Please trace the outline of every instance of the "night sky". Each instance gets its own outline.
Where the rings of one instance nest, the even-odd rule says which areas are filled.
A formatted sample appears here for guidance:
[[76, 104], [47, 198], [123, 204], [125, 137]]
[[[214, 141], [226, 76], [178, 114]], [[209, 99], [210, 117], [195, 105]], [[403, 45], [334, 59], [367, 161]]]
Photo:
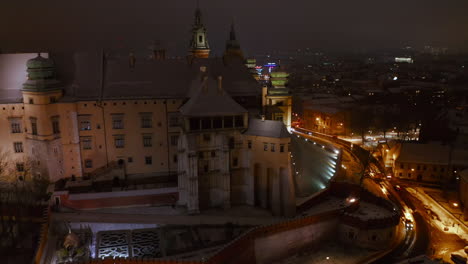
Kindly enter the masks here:
[[[393, 48], [409, 45], [420, 47], [424, 45], [446, 46], [458, 50], [468, 51], [468, 0], [395, 0], [389, 1], [371, 0], [232, 0], [200, 0], [204, 23], [208, 30], [208, 36], [214, 54], [222, 54], [230, 25], [233, 16], [236, 24], [238, 38], [244, 51], [248, 54], [298, 48], [327, 49], [351, 51]], [[82, 49], [92, 47], [129, 47], [146, 48], [152, 40], [159, 40], [171, 55], [185, 55], [190, 35], [190, 31], [197, 0], [144, 0], [54, 1], [24, 1], [2, 0], [0, 4], [0, 49], [11, 51], [34, 51], [38, 49]]]

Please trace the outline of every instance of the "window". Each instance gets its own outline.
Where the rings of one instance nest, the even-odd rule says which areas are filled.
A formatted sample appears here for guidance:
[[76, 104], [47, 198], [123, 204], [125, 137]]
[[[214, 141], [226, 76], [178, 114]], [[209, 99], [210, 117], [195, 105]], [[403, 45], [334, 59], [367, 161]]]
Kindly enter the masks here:
[[411, 173], [408, 173], [408, 178], [411, 178]]
[[400, 169], [404, 169], [404, 164], [402, 163], [400, 163]]
[[199, 35], [199, 43], [203, 43], [203, 36], [201, 35]]
[[31, 125], [31, 131], [32, 135], [36, 135], [38, 134], [37, 125], [37, 120], [36, 118], [32, 118], [30, 119]]
[[141, 121], [141, 128], [152, 128], [152, 113], [140, 113]]
[[15, 142], [13, 143], [14, 147], [14, 152], [17, 153], [23, 153], [23, 143], [21, 142]]
[[169, 113], [169, 126], [171, 127], [175, 127], [179, 126], [179, 114], [177, 113]]
[[60, 132], [59, 117], [52, 117], [52, 126], [53, 134], [59, 134]]
[[16, 168], [18, 172], [24, 172], [25, 170], [24, 163], [16, 163]]
[[427, 169], [426, 165], [423, 165], [423, 170], [425, 171]]
[[56, 97], [52, 96], [48, 99], [50, 99], [50, 103], [55, 103], [56, 101]]
[[85, 162], [85, 168], [92, 168], [93, 167], [93, 163], [91, 159], [86, 159]]
[[78, 115], [78, 120], [81, 132], [82, 131], [91, 130], [91, 116], [89, 115], [80, 115], [79, 117]]
[[124, 148], [125, 144], [125, 139], [124, 135], [116, 135], [115, 137], [114, 135], [114, 140], [115, 148]]
[[209, 134], [203, 134], [203, 140], [206, 141], [210, 141], [211, 139], [211, 135]]
[[152, 135], [150, 134], [144, 134], [143, 137], [143, 146], [146, 147], [151, 147], [152, 145]]
[[90, 137], [82, 137], [82, 147], [84, 150], [88, 150], [92, 149], [92, 138]]
[[284, 144], [280, 144], [280, 152], [284, 152], [284, 149], [285, 145]]
[[173, 155], [173, 162], [176, 163], [177, 163], [178, 159], [177, 155]]
[[152, 156], [145, 156], [145, 164], [147, 165], [151, 165], [152, 163]]
[[238, 165], [238, 159], [239, 158], [235, 157], [233, 159], [233, 167], [237, 167]]
[[268, 149], [268, 143], [264, 143], [264, 151], [267, 151]]
[[128, 157], [127, 159], [128, 163], [132, 163], [133, 162], [133, 158], [132, 157]]
[[33, 98], [29, 98], [29, 104], [34, 104], [34, 99]]
[[271, 152], [275, 152], [275, 144], [273, 143], [271, 143]]
[[247, 144], [248, 149], [252, 149], [252, 142], [253, 141], [249, 140], [248, 139]]
[[113, 114], [112, 117], [112, 128], [115, 129], [123, 129], [124, 127], [123, 118], [123, 114]]
[[177, 135], [171, 135], [170, 138], [172, 147], [173, 146], [177, 146], [178, 142], [178, 140], [179, 136]]
[[243, 120], [244, 122], [243, 117], [244, 116], [235, 116], [235, 127], [243, 127], [244, 125]]
[[402, 173], [400, 171], [399, 176], [402, 177]]
[[11, 131], [11, 133], [19, 133], [23, 132], [21, 130], [21, 119], [19, 118], [12, 118], [14, 119], [10, 119]]
[[216, 157], [216, 151], [211, 151], [211, 157]]
[[443, 167], [441, 167], [440, 171], [443, 172], [445, 171], [445, 168]]

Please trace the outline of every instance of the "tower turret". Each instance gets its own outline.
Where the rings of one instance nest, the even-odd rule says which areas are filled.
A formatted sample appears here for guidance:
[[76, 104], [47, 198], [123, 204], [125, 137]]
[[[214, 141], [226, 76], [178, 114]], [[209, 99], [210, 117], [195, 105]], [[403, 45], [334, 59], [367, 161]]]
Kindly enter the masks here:
[[194, 22], [192, 30], [192, 38], [190, 43], [190, 47], [189, 54], [196, 58], [208, 58], [210, 51], [209, 45], [207, 37], [207, 31], [202, 22], [202, 15], [201, 10], [197, 7], [195, 14]]
[[226, 47], [224, 55], [227, 59], [238, 58], [242, 60], [243, 61], [244, 60], [243, 55], [243, 53], [240, 47], [240, 45], [236, 38], [235, 28], [234, 26], [234, 22], [232, 22], [228, 40], [226, 42]]

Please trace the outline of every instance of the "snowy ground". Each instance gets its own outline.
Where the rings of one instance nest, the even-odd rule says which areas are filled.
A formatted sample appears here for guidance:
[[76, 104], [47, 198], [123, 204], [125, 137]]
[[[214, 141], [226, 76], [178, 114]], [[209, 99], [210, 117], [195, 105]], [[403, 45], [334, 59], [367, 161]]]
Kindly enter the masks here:
[[377, 253], [377, 251], [366, 250], [347, 245], [336, 243], [330, 242], [325, 244], [316, 250], [313, 250], [295, 255], [279, 262], [275, 262], [272, 264], [351, 264], [360, 263], [367, 259], [372, 255]]
[[455, 234], [468, 243], [468, 228], [458, 219], [451, 214], [444, 208], [436, 202], [428, 195], [424, 191], [422, 188], [406, 188], [407, 191], [422, 202], [425, 206], [427, 210], [431, 210], [434, 215], [430, 224], [438, 229], [443, 232], [450, 234]]

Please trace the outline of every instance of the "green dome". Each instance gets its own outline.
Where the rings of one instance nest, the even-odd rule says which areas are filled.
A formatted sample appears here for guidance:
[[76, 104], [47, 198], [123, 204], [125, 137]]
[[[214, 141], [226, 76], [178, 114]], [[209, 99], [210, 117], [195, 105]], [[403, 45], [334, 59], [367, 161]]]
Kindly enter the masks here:
[[53, 60], [48, 58], [44, 58], [39, 53], [38, 56], [35, 58], [28, 60], [26, 64], [27, 68], [28, 75], [28, 79], [23, 85], [23, 90], [32, 91], [42, 91], [55, 90], [60, 89], [60, 83], [55, 77], [55, 66]]
[[35, 58], [28, 60], [26, 65], [28, 69], [39, 69], [50, 68], [54, 68], [54, 63], [51, 59], [42, 57], [39, 53], [38, 56]]

